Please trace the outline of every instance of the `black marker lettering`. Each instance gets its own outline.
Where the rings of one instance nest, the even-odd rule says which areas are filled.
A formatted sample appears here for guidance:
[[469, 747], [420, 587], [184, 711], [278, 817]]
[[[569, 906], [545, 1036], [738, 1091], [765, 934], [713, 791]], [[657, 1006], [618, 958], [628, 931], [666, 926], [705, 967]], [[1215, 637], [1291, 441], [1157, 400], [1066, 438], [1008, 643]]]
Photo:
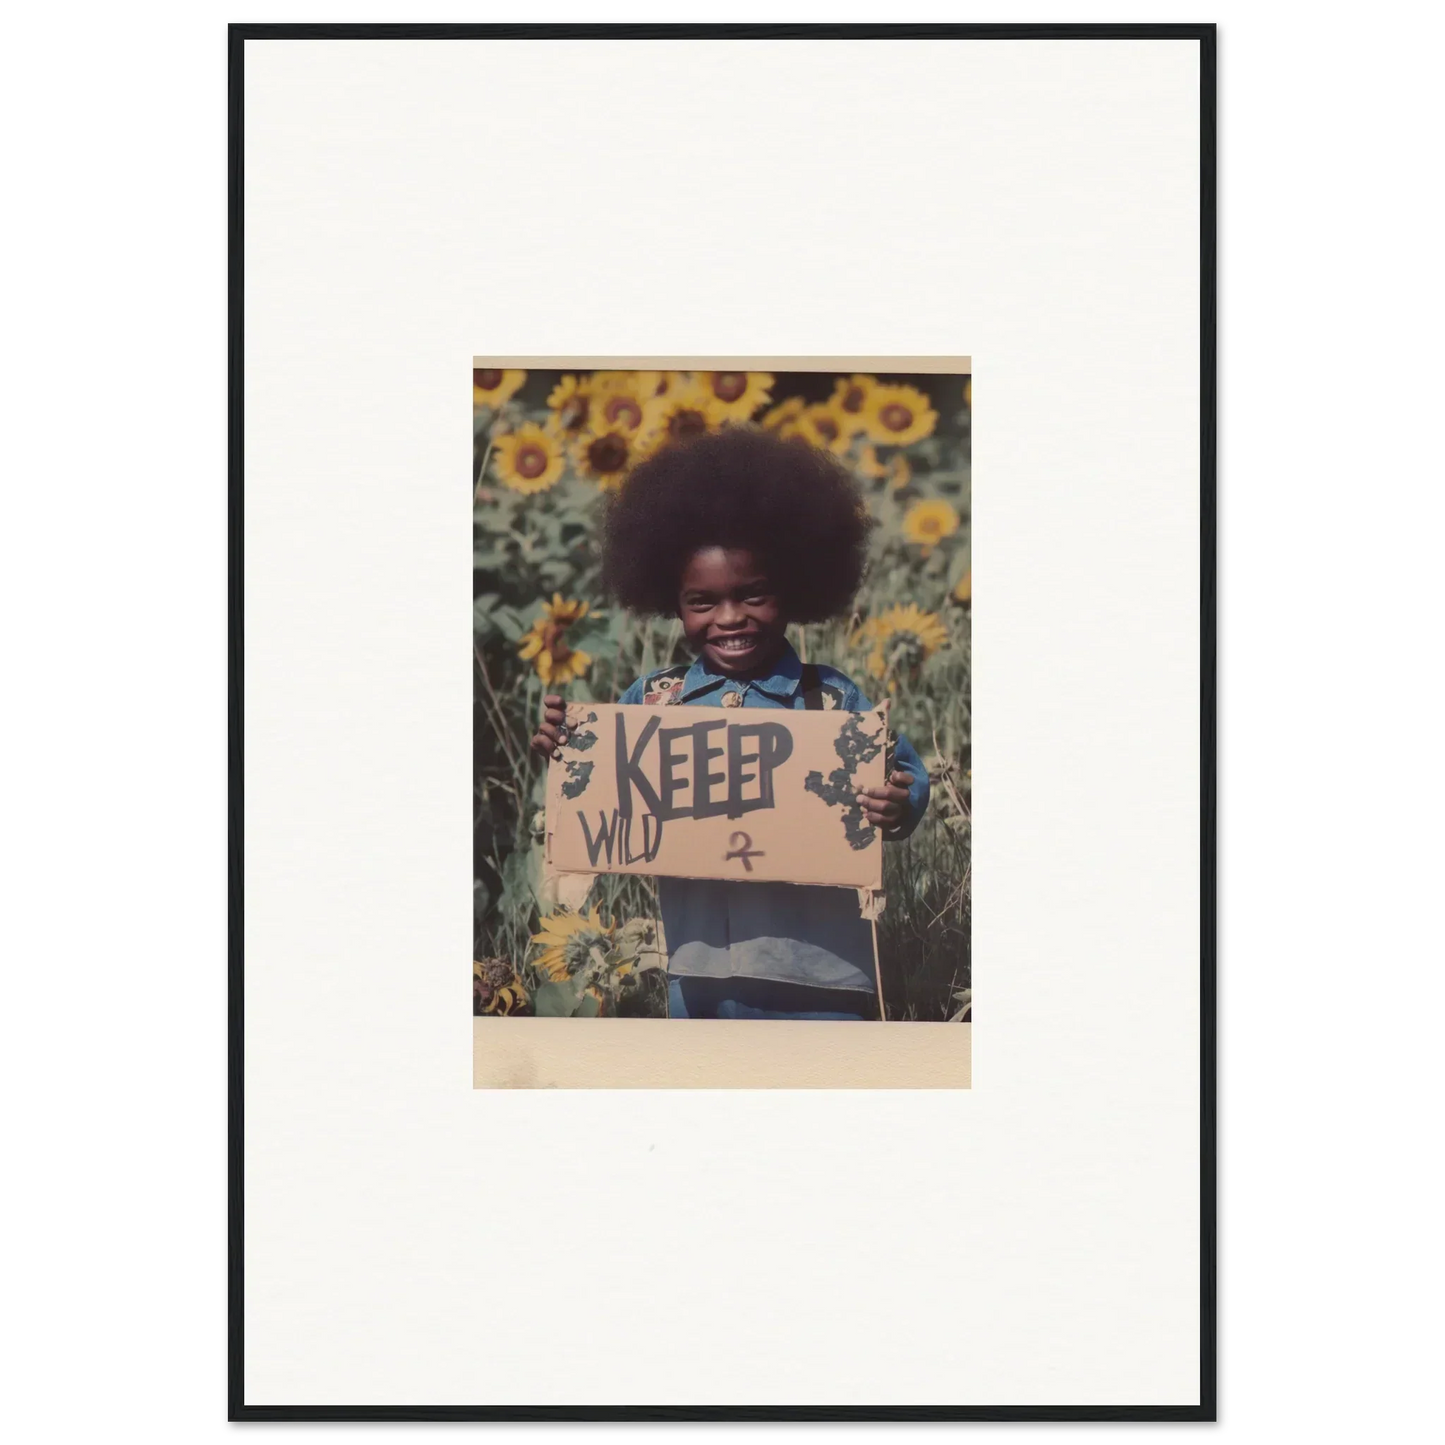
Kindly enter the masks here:
[[659, 734], [659, 763], [661, 798], [657, 813], [660, 820], [689, 816], [690, 807], [677, 807], [674, 800], [678, 791], [692, 786], [686, 777], [676, 776], [675, 768], [687, 761], [685, 754], [675, 751], [673, 745], [676, 740], [692, 734], [694, 728], [690, 727], [662, 729]]
[[626, 736], [624, 712], [616, 712], [616, 780], [619, 812], [623, 818], [630, 818], [632, 814], [631, 790], [634, 785], [650, 810], [655, 813], [661, 812], [661, 804], [657, 794], [641, 769], [640, 759], [650, 740], [660, 725], [660, 717], [654, 715], [645, 723], [635, 748], [629, 753]]
[[693, 763], [694, 778], [692, 816], [698, 818], [725, 815], [729, 807], [726, 796], [713, 800], [712, 790], [713, 784], [726, 782], [727, 772], [712, 773], [708, 771], [710, 760], [724, 756], [724, 748], [708, 746], [707, 734], [713, 730], [727, 728], [728, 724], [723, 720], [696, 723], [690, 730], [693, 735]]
[[595, 840], [590, 832], [585, 814], [579, 810], [577, 815], [583, 831], [590, 865], [595, 867], [605, 845], [606, 858], [608, 865], [612, 864], [614, 844], [617, 835], [619, 815], [617, 810], [612, 811], [610, 825], [606, 813], [599, 812], [599, 831]]
[[758, 724], [760, 758], [759, 763], [760, 797], [756, 806], [771, 809], [774, 805], [773, 773], [791, 756], [794, 744], [791, 732], [784, 725], [775, 723]]

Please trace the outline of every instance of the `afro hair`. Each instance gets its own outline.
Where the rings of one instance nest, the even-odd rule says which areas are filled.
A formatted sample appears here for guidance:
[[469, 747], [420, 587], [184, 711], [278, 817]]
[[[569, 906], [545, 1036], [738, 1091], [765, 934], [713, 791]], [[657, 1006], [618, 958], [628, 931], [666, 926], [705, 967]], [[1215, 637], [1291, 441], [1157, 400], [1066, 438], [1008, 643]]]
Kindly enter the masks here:
[[847, 613], [862, 578], [870, 520], [857, 482], [834, 457], [799, 438], [782, 439], [751, 427], [731, 427], [667, 446], [639, 465], [611, 501], [604, 523], [603, 582], [609, 593], [628, 609], [641, 614], [666, 615], [676, 613], [681, 575], [690, 557], [700, 548], [715, 546], [748, 550], [758, 557], [773, 584], [789, 621], [816, 622]]

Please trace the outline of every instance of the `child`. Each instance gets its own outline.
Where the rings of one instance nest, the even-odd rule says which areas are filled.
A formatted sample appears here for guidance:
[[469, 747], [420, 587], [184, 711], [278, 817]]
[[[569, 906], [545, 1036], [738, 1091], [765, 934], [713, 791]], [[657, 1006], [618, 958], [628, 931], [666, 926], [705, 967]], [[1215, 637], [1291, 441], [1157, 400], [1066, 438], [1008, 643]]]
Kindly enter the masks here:
[[[697, 661], [656, 671], [633, 683], [618, 701], [624, 704], [867, 710], [872, 704], [849, 678], [830, 666], [805, 666], [786, 639], [785, 627], [847, 614], [862, 575], [869, 522], [856, 482], [836, 459], [798, 439], [783, 441], [766, 432], [734, 428], [667, 447], [637, 467], [607, 512], [602, 579], [613, 596], [636, 613], [678, 616]], [[774, 882], [735, 882], [663, 877], [657, 882], [669, 955], [669, 1017], [878, 1019], [873, 932], [852, 889]], [[888, 841], [906, 838], [919, 823], [929, 800], [928, 776], [912, 746], [900, 735], [886, 786], [858, 794], [866, 816]], [[555, 750], [565, 715], [562, 697], [550, 694], [532, 748], [545, 758]]]

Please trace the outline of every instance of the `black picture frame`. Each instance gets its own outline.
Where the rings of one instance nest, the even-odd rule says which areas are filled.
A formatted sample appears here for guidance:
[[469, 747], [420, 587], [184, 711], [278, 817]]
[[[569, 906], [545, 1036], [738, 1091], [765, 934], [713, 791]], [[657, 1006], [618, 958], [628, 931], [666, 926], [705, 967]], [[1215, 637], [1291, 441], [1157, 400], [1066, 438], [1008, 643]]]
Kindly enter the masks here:
[[[230, 1421], [1214, 1421], [1217, 1419], [1216, 1215], [1216, 27], [1213, 24], [231, 24], [228, 37], [228, 1380]], [[1198, 1404], [1100, 1406], [317, 1406], [247, 1405], [244, 1398], [244, 45], [250, 40], [728, 39], [1172, 40], [1200, 46], [1200, 1355]]]

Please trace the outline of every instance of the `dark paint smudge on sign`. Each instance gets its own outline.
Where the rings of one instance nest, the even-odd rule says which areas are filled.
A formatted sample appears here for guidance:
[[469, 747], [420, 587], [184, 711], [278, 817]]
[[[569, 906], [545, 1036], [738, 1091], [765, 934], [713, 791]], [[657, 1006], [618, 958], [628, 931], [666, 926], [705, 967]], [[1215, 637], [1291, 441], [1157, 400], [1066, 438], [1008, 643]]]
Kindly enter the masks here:
[[857, 789], [852, 779], [857, 769], [877, 756], [883, 747], [879, 738], [866, 732], [862, 725], [862, 714], [853, 714], [839, 732], [834, 745], [842, 766], [832, 770], [825, 781], [821, 772], [814, 770], [807, 775], [804, 786], [830, 806], [843, 808], [844, 833], [851, 848], [861, 850], [872, 842], [875, 829], [868, 823], [856, 797]]
[[561, 792], [563, 797], [572, 799], [581, 795], [589, 785], [594, 766], [593, 761], [575, 761], [564, 758], [564, 763], [567, 773], [567, 780], [562, 783]]

